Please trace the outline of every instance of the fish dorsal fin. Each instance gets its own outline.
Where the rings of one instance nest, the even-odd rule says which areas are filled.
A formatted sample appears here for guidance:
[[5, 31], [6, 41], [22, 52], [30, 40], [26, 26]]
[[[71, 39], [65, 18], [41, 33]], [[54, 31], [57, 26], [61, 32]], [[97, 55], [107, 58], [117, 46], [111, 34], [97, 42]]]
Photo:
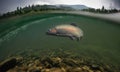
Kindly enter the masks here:
[[70, 25], [78, 27], [79, 26], [75, 23], [71, 23]]

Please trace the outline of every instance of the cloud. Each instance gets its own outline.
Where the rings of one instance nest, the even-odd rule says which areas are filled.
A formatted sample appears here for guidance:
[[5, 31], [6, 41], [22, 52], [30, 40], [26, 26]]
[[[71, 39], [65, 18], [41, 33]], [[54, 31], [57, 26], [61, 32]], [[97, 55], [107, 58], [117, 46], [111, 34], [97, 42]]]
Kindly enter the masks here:
[[110, 8], [115, 8], [120, 9], [120, 0], [104, 0], [103, 3], [104, 7], [105, 5], [106, 7], [112, 9]]
[[47, 4], [51, 4], [49, 2], [41, 1], [35, 1], [31, 4], [38, 4], [42, 5]]
[[[102, 7], [102, 4], [100, 0], [37, 0], [39, 1], [47, 2], [48, 3], [53, 5], [56, 4], [65, 4], [72, 5], [77, 4], [81, 4], [91, 7], [95, 8], [99, 8]], [[36, 0], [35, 0], [35, 1], [36, 1]]]
[[113, 6], [114, 7], [120, 8], [120, 0], [111, 0], [111, 3]]

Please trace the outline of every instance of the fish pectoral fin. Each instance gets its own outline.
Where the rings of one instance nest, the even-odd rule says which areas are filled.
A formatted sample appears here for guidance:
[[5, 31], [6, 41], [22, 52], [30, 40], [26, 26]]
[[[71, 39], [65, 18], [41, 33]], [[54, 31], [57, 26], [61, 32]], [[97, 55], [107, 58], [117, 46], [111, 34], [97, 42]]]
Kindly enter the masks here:
[[63, 34], [55, 34], [58, 36], [63, 36]]
[[78, 37], [77, 40], [78, 41], [82, 39], [82, 35], [81, 37]]
[[79, 38], [78, 36], [77, 41], [80, 41], [80, 37]]
[[75, 40], [75, 37], [71, 36], [70, 37], [71, 40]]

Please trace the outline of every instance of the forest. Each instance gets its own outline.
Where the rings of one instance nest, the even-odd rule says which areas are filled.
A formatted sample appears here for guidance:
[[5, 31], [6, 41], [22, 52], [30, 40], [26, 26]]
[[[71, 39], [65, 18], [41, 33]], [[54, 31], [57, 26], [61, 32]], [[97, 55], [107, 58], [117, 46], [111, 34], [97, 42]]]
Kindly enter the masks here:
[[9, 12], [2, 14], [0, 14], [0, 18], [4, 18], [13, 16], [20, 15], [32, 12], [36, 12], [49, 11], [57, 11], [55, 10], [60, 11], [74, 11], [76, 10], [79, 11], [77, 10], [90, 12], [97, 13], [105, 13], [103, 14], [115, 13], [120, 12], [120, 10], [116, 9], [117, 8], [111, 9], [105, 9], [105, 8], [103, 5], [102, 8], [97, 9], [93, 8], [79, 9], [75, 9], [71, 7], [62, 5], [29, 5], [22, 8], [23, 7], [17, 7], [15, 11]]

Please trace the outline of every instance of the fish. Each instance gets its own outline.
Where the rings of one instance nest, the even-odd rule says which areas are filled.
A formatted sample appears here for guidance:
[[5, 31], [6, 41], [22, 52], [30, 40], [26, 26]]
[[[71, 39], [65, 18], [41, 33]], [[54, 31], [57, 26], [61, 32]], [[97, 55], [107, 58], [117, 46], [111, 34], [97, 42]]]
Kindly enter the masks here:
[[51, 35], [64, 37], [68, 37], [73, 40], [77, 39], [76, 40], [78, 41], [81, 40], [83, 36], [83, 32], [81, 28], [80, 28], [74, 23], [70, 23], [72, 24], [61, 24], [54, 27], [50, 29], [46, 32], [48, 34], [46, 35]]

